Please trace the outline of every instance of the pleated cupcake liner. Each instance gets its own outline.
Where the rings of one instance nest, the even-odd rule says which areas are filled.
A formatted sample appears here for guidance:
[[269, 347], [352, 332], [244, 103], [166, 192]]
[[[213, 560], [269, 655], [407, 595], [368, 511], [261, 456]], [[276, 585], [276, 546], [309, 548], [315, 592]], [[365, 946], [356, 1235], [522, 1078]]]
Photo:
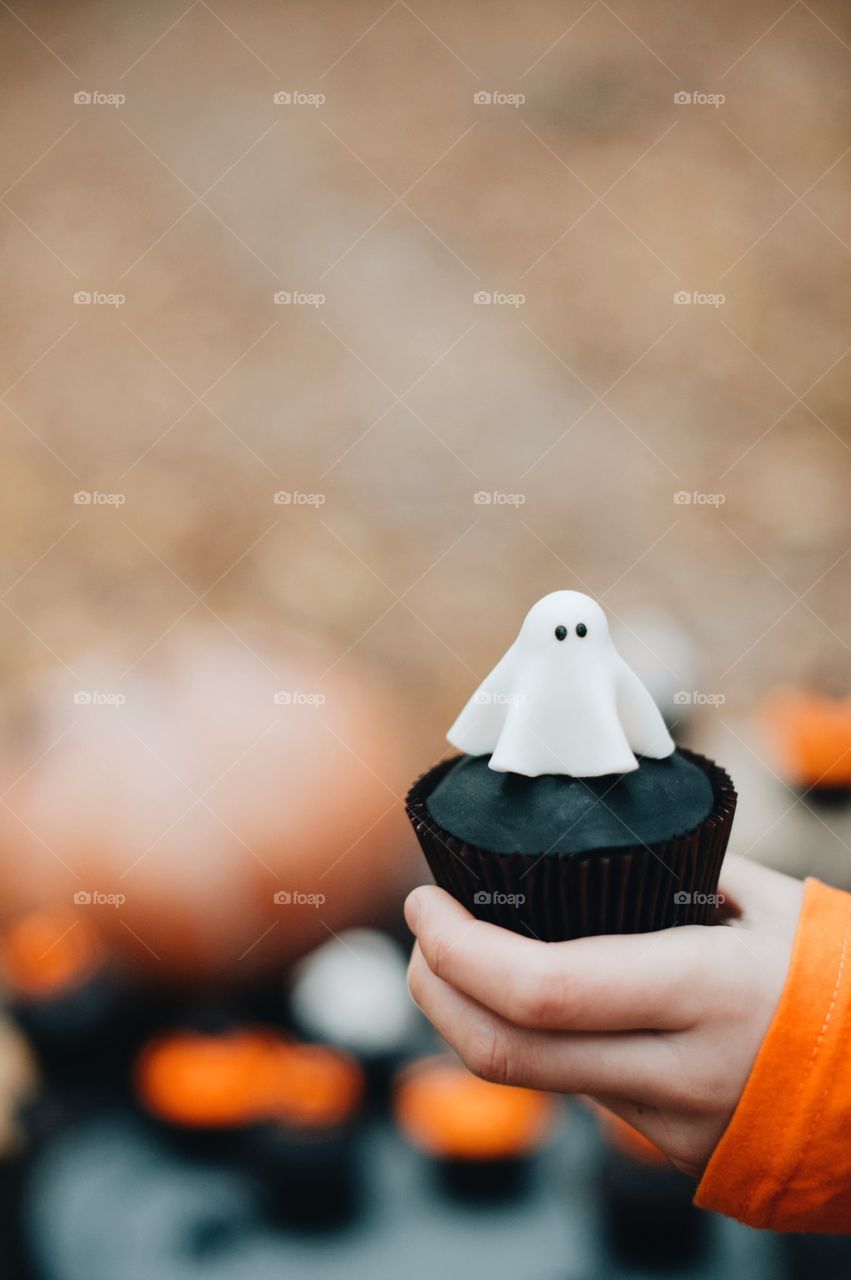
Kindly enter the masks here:
[[426, 802], [433, 789], [455, 764], [457, 757], [436, 765], [416, 781], [406, 797], [407, 812], [436, 882], [478, 918], [544, 941], [556, 941], [598, 934], [648, 932], [685, 924], [705, 924], [713, 917], [719, 878], [736, 808], [737, 793], [728, 774], [711, 760], [681, 748], [679, 753], [702, 770], [711, 782], [714, 799], [712, 810], [700, 824], [681, 836], [657, 843], [596, 849], [580, 854], [543, 853], [539, 854], [495, 853], [472, 845], [446, 831], [431, 817]]

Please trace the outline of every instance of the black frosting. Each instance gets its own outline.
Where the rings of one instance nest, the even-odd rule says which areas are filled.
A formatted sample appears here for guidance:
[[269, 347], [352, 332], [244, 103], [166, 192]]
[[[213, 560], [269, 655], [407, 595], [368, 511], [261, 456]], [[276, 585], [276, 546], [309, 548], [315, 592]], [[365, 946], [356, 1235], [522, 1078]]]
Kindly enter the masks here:
[[461, 756], [426, 799], [431, 817], [446, 831], [468, 843], [493, 852], [580, 854], [593, 849], [655, 843], [678, 837], [693, 829], [712, 811], [714, 799], [710, 781], [700, 768], [677, 752], [662, 760], [640, 758], [637, 771], [589, 779], [549, 775], [533, 778], [489, 769], [489, 756]]

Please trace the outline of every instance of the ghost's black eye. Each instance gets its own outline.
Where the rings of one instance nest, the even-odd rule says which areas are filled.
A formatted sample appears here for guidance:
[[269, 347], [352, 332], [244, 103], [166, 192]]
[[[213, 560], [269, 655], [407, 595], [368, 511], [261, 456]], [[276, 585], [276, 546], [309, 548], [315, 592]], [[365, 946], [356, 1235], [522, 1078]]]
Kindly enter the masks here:
[[587, 632], [587, 626], [581, 622], [576, 625], [576, 634], [581, 638], [586, 636]]
[[566, 638], [567, 634], [567, 628], [562, 625], [558, 625], [555, 629], [554, 633], [557, 640], [562, 641]]

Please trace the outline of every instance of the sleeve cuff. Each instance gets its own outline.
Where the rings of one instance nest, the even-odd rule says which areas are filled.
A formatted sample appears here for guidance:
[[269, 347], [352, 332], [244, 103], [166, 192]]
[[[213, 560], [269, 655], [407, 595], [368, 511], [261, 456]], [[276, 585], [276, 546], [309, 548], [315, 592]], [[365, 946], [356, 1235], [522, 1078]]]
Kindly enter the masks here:
[[730, 1123], [713, 1154], [697, 1190], [695, 1204], [756, 1226], [781, 1231], [851, 1232], [851, 928], [851, 895], [808, 879], [788, 977], [775, 1014]]

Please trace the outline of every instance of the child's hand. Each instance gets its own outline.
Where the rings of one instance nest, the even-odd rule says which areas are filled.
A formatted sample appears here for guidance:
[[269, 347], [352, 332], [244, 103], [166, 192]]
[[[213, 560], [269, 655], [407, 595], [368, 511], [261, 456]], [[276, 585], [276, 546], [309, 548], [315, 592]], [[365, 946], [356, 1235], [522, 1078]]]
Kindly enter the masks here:
[[417, 888], [406, 901], [406, 917], [417, 938], [409, 970], [409, 985], [414, 1000], [475, 1073], [491, 1081], [592, 1096], [639, 1129], [684, 1170], [698, 1177], [731, 1118], [785, 983], [802, 897], [800, 882], [741, 859], [727, 859], [722, 890], [733, 913], [724, 927], [687, 926], [649, 934], [590, 937], [549, 945], [476, 920], [446, 892], [433, 887]]

